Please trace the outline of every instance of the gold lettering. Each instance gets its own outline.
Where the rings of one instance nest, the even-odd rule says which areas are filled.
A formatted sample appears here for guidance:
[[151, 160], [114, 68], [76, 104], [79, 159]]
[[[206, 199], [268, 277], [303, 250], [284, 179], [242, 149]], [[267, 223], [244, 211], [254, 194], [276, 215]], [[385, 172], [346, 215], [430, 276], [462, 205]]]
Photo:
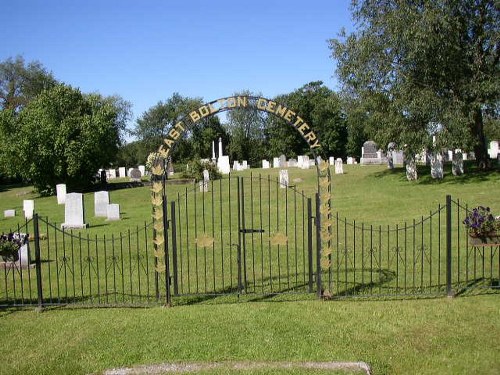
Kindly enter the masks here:
[[176, 127], [179, 131], [180, 132], [184, 131], [186, 129], [183, 126], [183, 124], [181, 120], [180, 122], [179, 122], [175, 125], [175, 129]]
[[227, 104], [228, 108], [235, 108], [236, 106], [236, 101], [234, 97], [231, 97], [227, 99]]
[[190, 116], [193, 122], [197, 122], [200, 118], [199, 113], [198, 115], [197, 111], [194, 111], [190, 113]]
[[273, 113], [274, 113], [274, 109], [276, 105], [276, 102], [272, 101], [269, 101], [267, 105], [267, 111]]
[[299, 133], [300, 132], [303, 136], [305, 132], [308, 128], [309, 130], [309, 127], [307, 123], [303, 123], [298, 129]]
[[283, 117], [284, 117], [285, 113], [287, 110], [287, 108], [283, 106], [280, 103], [276, 109], [275, 113], [280, 116]]
[[299, 116], [297, 116], [297, 120], [296, 121], [293, 125], [295, 127], [296, 127], [303, 123], [304, 122], [302, 118]]
[[290, 110], [288, 110], [284, 116], [283, 116], [285, 120], [289, 121], [290, 123], [292, 120], [293, 116], [297, 115], [296, 114], [296, 113]]
[[170, 152], [170, 148], [169, 148], [165, 150], [162, 144], [159, 148], [158, 152], [162, 158], [166, 158], [168, 157]]
[[262, 111], [266, 110], [266, 100], [263, 98], [259, 98], [257, 104], [257, 108], [260, 110], [264, 110]]
[[311, 143], [311, 141], [315, 140], [316, 138], [316, 136], [313, 131], [312, 131], [308, 133], [303, 137], [308, 141], [306, 142]]
[[210, 113], [209, 108], [205, 106], [203, 106], [198, 109], [200, 114], [201, 114], [201, 118], [203, 118], [209, 115]]
[[174, 141], [170, 139], [166, 138], [165, 137], [164, 142], [168, 147], [168, 148], [172, 147], [172, 146], [174, 143]]
[[241, 96], [237, 97], [237, 106], [240, 107], [247, 107], [247, 97], [239, 97]]
[[179, 139], [180, 133], [174, 129], [173, 129], [171, 130], [170, 131], [168, 135], [175, 140]]
[[322, 146], [319, 144], [319, 140], [315, 140], [317, 141], [309, 147], [312, 148], [316, 148]]

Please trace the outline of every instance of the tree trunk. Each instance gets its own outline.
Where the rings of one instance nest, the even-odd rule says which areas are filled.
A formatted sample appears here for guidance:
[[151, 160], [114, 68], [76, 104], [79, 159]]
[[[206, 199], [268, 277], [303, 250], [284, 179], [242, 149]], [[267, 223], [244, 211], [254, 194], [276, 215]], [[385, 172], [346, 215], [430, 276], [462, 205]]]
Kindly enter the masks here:
[[476, 141], [474, 147], [474, 151], [477, 164], [479, 168], [484, 169], [489, 168], [490, 164], [489, 156], [487, 152], [487, 148], [486, 141], [484, 133], [483, 118], [482, 112], [480, 107], [475, 107], [473, 115], [472, 132]]

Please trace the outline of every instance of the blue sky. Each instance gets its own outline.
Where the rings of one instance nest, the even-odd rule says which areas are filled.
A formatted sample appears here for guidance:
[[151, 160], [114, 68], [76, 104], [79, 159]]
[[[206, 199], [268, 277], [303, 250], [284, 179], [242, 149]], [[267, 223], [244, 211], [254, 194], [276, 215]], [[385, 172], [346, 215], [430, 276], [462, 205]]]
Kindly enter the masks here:
[[161, 100], [166, 100], [175, 92], [192, 97], [202, 97], [205, 102], [228, 96], [243, 89], [268, 97], [290, 92], [311, 81], [321, 80], [333, 90], [338, 86], [334, 77], [335, 62], [331, 59], [327, 40], [337, 36], [342, 27], [353, 30], [348, 0], [237, 1], [167, 0], [78, 0], [66, 1], [44, 0], [0, 0], [0, 23], [4, 32], [0, 49], [0, 61], [20, 55], [27, 61], [38, 60], [59, 80], [88, 93], [98, 92], [104, 95], [118, 94], [133, 105], [134, 119]]

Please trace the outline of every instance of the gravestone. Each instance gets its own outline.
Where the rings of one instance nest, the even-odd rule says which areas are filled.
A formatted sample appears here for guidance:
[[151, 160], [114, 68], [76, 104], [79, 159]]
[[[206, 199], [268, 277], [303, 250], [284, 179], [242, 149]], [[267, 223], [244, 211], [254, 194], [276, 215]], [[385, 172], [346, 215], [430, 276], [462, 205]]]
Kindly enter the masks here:
[[[173, 176], [174, 174], [175, 173], [173, 164], [171, 159], [169, 157], [167, 165], [168, 175], [169, 176]], [[142, 173], [141, 174], [142, 176]]]
[[335, 174], [343, 174], [343, 162], [341, 158], [337, 158], [335, 162]]
[[299, 155], [297, 158], [297, 167], [302, 169], [304, 164], [304, 157], [303, 155]]
[[288, 187], [289, 183], [289, 179], [288, 170], [286, 169], [282, 170], [280, 170], [280, 186], [281, 188], [285, 188]]
[[262, 159], [262, 168], [264, 169], [268, 169], [270, 168], [270, 164], [269, 161], [264, 159], [263, 161]]
[[66, 184], [59, 184], [57, 185], [56, 186], [57, 200], [58, 204], [65, 204], [66, 192]]
[[406, 165], [406, 176], [409, 181], [412, 181], [417, 180], [418, 176], [417, 172], [415, 156], [407, 156], [405, 163]]
[[131, 172], [134, 168], [129, 168], [127, 171], [127, 176], [129, 176], [130, 178]]
[[310, 165], [310, 161], [308, 156], [304, 154], [303, 159], [302, 169], [309, 169]]
[[140, 182], [141, 180], [142, 174], [139, 169], [135, 168], [131, 170], [130, 175], [130, 181], [133, 182]]
[[374, 142], [369, 140], [364, 143], [362, 149], [362, 155], [360, 161], [360, 165], [370, 165], [385, 164], [386, 162], [385, 157], [380, 150], [378, 152], [378, 145]]
[[243, 160], [242, 165], [241, 164], [242, 170], [250, 169], [249, 168], [247, 160]]
[[111, 169], [107, 170], [107, 178], [110, 179], [115, 179], [116, 177], [116, 170], [114, 169]]
[[332, 156], [330, 156], [329, 159], [329, 164], [330, 166], [334, 166], [335, 164], [335, 158]]
[[83, 195], [80, 193], [66, 193], [65, 212], [65, 223], [61, 224], [61, 228], [73, 228], [78, 229], [85, 228], [89, 225], [84, 223], [84, 206]]
[[453, 154], [452, 163], [452, 174], [455, 176], [463, 175], [464, 171], [463, 155], [461, 151], [457, 149]]
[[498, 140], [494, 140], [490, 142], [488, 150], [488, 153], [491, 159], [497, 159], [500, 152], [499, 142]]
[[239, 162], [235, 160], [234, 162], [233, 160], [233, 171], [239, 171], [241, 170]]
[[119, 167], [118, 170], [119, 177], [126, 177], [126, 168], [124, 167]]
[[443, 179], [444, 175], [443, 168], [443, 159], [441, 154], [440, 153], [436, 154], [434, 153], [430, 156], [431, 170], [431, 177], [434, 179]]
[[394, 154], [396, 145], [394, 142], [390, 142], [387, 147], [387, 157], [388, 169], [394, 169]]
[[106, 214], [107, 219], [105, 220], [110, 221], [115, 221], [120, 220], [120, 208], [119, 204], [110, 204], [108, 205], [107, 206], [107, 216]]
[[279, 168], [280, 166], [280, 159], [278, 157], [274, 157], [273, 160], [273, 168]]
[[224, 156], [220, 156], [218, 159], [218, 169], [221, 174], [230, 174], [230, 169], [231, 171], [230, 165], [229, 156], [225, 155]]
[[23, 200], [23, 207], [24, 215], [25, 219], [29, 219], [28, 220], [33, 218], [34, 210], [34, 200]]
[[350, 165], [355, 164], [355, 158], [351, 157], [347, 157], [347, 164]]
[[287, 166], [287, 162], [286, 157], [283, 153], [281, 156], [280, 154], [279, 161], [279, 167], [282, 168], [286, 168]]
[[200, 192], [208, 192], [209, 180], [210, 182], [209, 173], [207, 169], [203, 170], [203, 179], [199, 184], [200, 188]]
[[296, 161], [293, 157], [292, 159], [289, 159], [288, 162], [288, 167], [290, 168], [297, 167], [297, 159]]
[[397, 151], [393, 151], [392, 156], [394, 165], [403, 165], [404, 163], [404, 155], [403, 151], [399, 150], [395, 150]]
[[15, 217], [15, 209], [9, 209], [4, 211], [4, 216], [5, 218], [10, 217]]
[[138, 168], [141, 173], [142, 176], [145, 176], [146, 172], [145, 167], [144, 165], [139, 165]]
[[109, 204], [109, 193], [106, 191], [99, 191], [94, 193], [94, 209], [95, 217], [107, 217], [107, 207]]

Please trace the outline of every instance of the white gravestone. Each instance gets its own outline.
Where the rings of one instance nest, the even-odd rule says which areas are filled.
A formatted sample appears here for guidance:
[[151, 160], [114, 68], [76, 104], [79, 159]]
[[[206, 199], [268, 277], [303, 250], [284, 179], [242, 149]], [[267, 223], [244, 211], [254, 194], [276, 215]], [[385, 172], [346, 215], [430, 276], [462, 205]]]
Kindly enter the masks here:
[[329, 164], [330, 166], [334, 166], [335, 164], [335, 158], [331, 156], [329, 158]]
[[23, 209], [25, 218], [28, 219], [28, 220], [33, 218], [34, 210], [34, 200], [23, 200]]
[[304, 164], [304, 157], [303, 155], [299, 155], [297, 158], [297, 167], [302, 169]]
[[343, 162], [341, 158], [337, 158], [335, 162], [335, 174], [343, 174]]
[[119, 167], [118, 169], [119, 177], [126, 177], [126, 168], [124, 167]]
[[106, 191], [99, 191], [94, 193], [94, 207], [95, 217], [107, 217], [107, 207], [109, 204], [109, 193]]
[[270, 168], [270, 164], [269, 161], [264, 159], [263, 161], [262, 159], [262, 168], [264, 169], [268, 169]]
[[108, 205], [107, 206], [107, 216], [106, 214], [107, 219], [105, 220], [110, 221], [115, 221], [120, 220], [120, 208], [119, 204], [110, 204]]
[[242, 169], [245, 170], [249, 169], [248, 162], [247, 160], [243, 160], [242, 163]]
[[15, 209], [9, 209], [4, 211], [4, 216], [5, 218], [10, 217], [15, 217]]
[[230, 165], [229, 156], [225, 155], [226, 156], [220, 156], [218, 159], [218, 169], [220, 173], [225, 174], [230, 174], [230, 169], [231, 171]]
[[310, 161], [308, 156], [306, 155], [304, 155], [302, 161], [303, 162], [302, 165], [302, 169], [309, 169], [310, 165]]
[[57, 186], [56, 184], [57, 200], [58, 204], [65, 204], [66, 192], [66, 185], [64, 184], [58, 184]]
[[78, 229], [85, 228], [88, 226], [84, 222], [84, 206], [83, 195], [80, 193], [66, 193], [65, 212], [65, 222], [60, 226], [63, 228], [73, 228]]
[[139, 165], [138, 168], [140, 171], [142, 176], [145, 176], [145, 166], [143, 165]]
[[297, 167], [297, 160], [296, 160], [292, 158], [293, 159], [289, 159], [288, 162], [288, 167], [290, 168]]
[[282, 154], [281, 156], [280, 154], [279, 161], [279, 167], [281, 168], [285, 168], [287, 167], [287, 163], [286, 156]]
[[355, 164], [355, 159], [352, 157], [347, 157], [347, 163], [348, 165], [352, 165]]
[[286, 170], [280, 170], [280, 187], [283, 188], [284, 188], [288, 187], [289, 183], [289, 179], [288, 170], [284, 169]]
[[488, 151], [490, 158], [495, 159], [499, 158], [498, 157], [499, 152], [499, 141], [495, 140], [490, 142]]
[[203, 173], [203, 179], [204, 180], [200, 181], [200, 192], [208, 192], [209, 180], [210, 182], [209, 174], [208, 170], [204, 170]]
[[273, 160], [273, 168], [279, 168], [280, 166], [280, 159], [278, 157], [274, 157]]
[[431, 154], [430, 160], [431, 166], [431, 177], [434, 179], [443, 179], [444, 174], [443, 169], [443, 159], [441, 154]]
[[107, 172], [108, 175], [107, 176], [108, 179], [112, 179], [116, 178], [116, 170], [114, 169], [109, 169]]

